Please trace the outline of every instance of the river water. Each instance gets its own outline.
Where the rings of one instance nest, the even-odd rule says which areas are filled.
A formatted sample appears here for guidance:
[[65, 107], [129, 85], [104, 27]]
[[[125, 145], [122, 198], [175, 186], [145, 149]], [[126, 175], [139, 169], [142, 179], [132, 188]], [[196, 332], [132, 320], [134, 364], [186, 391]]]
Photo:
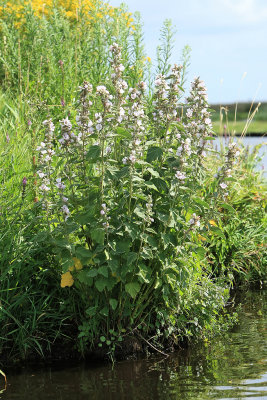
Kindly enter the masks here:
[[[267, 310], [266, 305], [267, 295], [266, 291], [252, 291], [242, 294], [242, 307], [239, 313], [239, 324], [224, 337], [217, 338], [205, 345], [194, 345], [189, 349], [176, 352], [167, 357], [153, 355], [146, 359], [118, 362], [113, 366], [109, 364], [84, 364], [70, 367], [58, 366], [53, 368], [35, 369], [25, 369], [16, 374], [8, 373], [8, 388], [0, 394], [0, 399], [9, 400], [156, 400], [218, 399], [222, 400], [231, 399], [267, 399]], [[0, 391], [3, 383], [0, 378]]]

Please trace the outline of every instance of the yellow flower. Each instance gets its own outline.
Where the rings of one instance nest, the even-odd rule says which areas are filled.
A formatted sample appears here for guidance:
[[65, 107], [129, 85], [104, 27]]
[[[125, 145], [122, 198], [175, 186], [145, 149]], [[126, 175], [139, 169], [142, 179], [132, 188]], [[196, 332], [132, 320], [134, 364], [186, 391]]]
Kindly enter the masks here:
[[74, 280], [70, 272], [68, 270], [67, 272], [61, 275], [61, 287], [63, 288], [67, 286], [70, 287], [73, 285], [74, 281]]
[[213, 220], [211, 220], [209, 221], [210, 225], [217, 227], [217, 225], [215, 221]]

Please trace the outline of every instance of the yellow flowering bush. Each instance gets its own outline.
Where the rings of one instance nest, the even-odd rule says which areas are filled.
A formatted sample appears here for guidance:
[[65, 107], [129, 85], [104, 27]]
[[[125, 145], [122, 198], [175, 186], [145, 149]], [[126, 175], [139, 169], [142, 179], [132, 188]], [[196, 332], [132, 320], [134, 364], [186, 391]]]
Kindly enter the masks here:
[[128, 12], [124, 12], [121, 8], [115, 8], [111, 6], [104, 1], [100, 0], [30, 0], [26, 1], [20, 0], [15, 0], [13, 1], [4, 1], [0, 2], [0, 15], [2, 20], [8, 19], [10, 18], [14, 20], [15, 25], [18, 29], [23, 27], [26, 21], [27, 14], [34, 14], [34, 16], [41, 18], [50, 16], [56, 8], [58, 10], [69, 20], [74, 21], [82, 20], [88, 23], [92, 23], [96, 20], [106, 17], [115, 18], [124, 18], [128, 27], [134, 30], [132, 14]]

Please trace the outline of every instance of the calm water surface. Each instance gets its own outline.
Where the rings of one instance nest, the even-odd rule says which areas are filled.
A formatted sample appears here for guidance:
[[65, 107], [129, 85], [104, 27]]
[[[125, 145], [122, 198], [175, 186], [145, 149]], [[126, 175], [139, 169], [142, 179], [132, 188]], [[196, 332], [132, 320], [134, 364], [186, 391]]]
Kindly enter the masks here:
[[266, 306], [267, 290], [244, 293], [243, 304], [238, 325], [223, 338], [218, 338], [208, 345], [196, 346], [190, 349], [174, 353], [167, 358], [155, 356], [145, 360], [119, 362], [113, 367], [109, 365], [83, 365], [67, 368], [60, 367], [37, 370], [28, 369], [16, 375], [8, 374], [8, 389], [0, 394], [0, 399], [7, 400], [114, 400], [158, 400], [179, 399], [183, 400], [192, 399], [267, 399], [267, 311]]

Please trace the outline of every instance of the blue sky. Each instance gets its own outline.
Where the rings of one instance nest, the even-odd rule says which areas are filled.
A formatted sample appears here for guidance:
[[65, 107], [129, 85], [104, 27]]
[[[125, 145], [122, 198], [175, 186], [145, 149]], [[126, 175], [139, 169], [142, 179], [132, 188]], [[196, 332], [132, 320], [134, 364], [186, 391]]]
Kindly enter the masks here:
[[[206, 83], [210, 103], [216, 103], [225, 104], [230, 102], [251, 101], [254, 97], [256, 101], [267, 101], [267, 0], [135, 0], [125, 0], [130, 12], [140, 11], [144, 24], [145, 44], [147, 55], [155, 60], [155, 53], [162, 24], [165, 19], [171, 19], [177, 31], [175, 38], [175, 46], [171, 63], [179, 63], [182, 48], [188, 44], [191, 48], [191, 64], [188, 76], [189, 81], [199, 75]], [[110, 0], [109, 4], [116, 7], [122, 3], [118, 0]]]

